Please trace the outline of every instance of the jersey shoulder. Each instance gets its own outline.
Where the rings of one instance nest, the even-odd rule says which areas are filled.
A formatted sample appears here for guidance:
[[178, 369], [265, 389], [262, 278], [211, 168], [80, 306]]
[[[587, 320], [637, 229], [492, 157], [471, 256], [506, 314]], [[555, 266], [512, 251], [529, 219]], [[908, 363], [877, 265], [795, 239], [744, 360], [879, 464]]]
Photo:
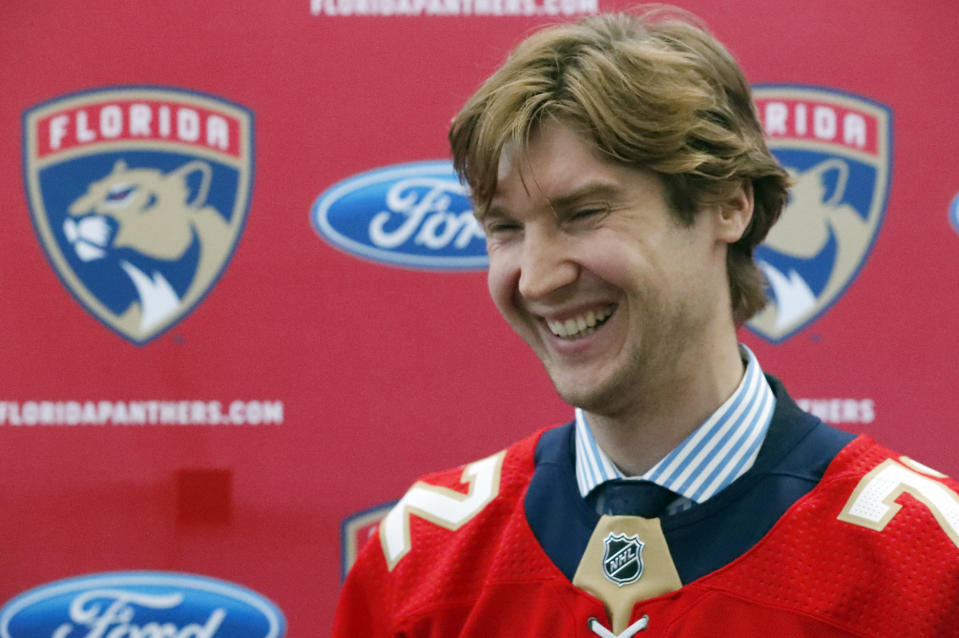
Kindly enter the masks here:
[[835, 526], [842, 529], [849, 525], [884, 533], [884, 554], [894, 556], [900, 546], [906, 551], [917, 544], [926, 544], [922, 534], [940, 535], [942, 541], [951, 543], [956, 551], [955, 559], [959, 562], [959, 481], [908, 457], [876, 443], [868, 437], [861, 436], [847, 446], [828, 468], [820, 487], [812, 493], [812, 502], [826, 509], [830, 515], [837, 506], [841, 508], [835, 519]]
[[[362, 551], [348, 579], [377, 581], [381, 600], [388, 601], [395, 618], [408, 617], [437, 606], [468, 605], [480, 592], [485, 581], [499, 569], [505, 557], [517, 552], [526, 555], [525, 569], [535, 571], [537, 562], [528, 560], [532, 539], [523, 512], [523, 498], [534, 469], [534, 451], [543, 430], [497, 453], [459, 467], [426, 475], [414, 483], [388, 514], [380, 522], [376, 531]], [[544, 561], [542, 569], [552, 571], [552, 567]]]
[[959, 482], [948, 476], [909, 457], [882, 446], [862, 436], [858, 444], [840, 457], [824, 478], [821, 500], [833, 527], [866, 543], [873, 561], [908, 570], [918, 571], [928, 578], [940, 572], [952, 574], [952, 583], [959, 583]]
[[418, 554], [454, 551], [461, 536], [468, 535], [481, 528], [488, 534], [503, 524], [503, 516], [508, 516], [520, 499], [533, 469], [533, 453], [536, 437], [531, 437], [489, 456], [458, 467], [426, 475], [416, 481], [380, 523], [378, 532], [387, 566], [391, 572], [406, 560], [407, 554], [415, 549]]
[[[709, 579], [719, 588], [762, 605], [794, 609], [863, 635], [959, 636], [959, 509], [959, 482], [861, 436], [844, 447], [830, 464], [820, 483], [784, 515], [772, 530], [752, 551]], [[758, 577], [766, 586], [755, 587]]]

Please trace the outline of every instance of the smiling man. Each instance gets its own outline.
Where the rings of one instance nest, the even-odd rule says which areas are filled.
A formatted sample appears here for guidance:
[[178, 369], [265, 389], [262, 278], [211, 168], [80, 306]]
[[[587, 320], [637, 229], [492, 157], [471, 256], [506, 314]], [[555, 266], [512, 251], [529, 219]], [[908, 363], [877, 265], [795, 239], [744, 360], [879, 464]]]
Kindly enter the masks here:
[[347, 579], [333, 635], [426, 637], [573, 636], [778, 636], [959, 636], [959, 502], [954, 481], [868, 440], [833, 429], [796, 407], [779, 381], [763, 373], [755, 356], [737, 341], [737, 328], [765, 304], [761, 278], [751, 254], [776, 220], [787, 198], [787, 177], [765, 145], [747, 83], [731, 55], [689, 16], [661, 10], [641, 15], [607, 15], [546, 29], [528, 38], [464, 106], [449, 130], [455, 166], [472, 190], [476, 213], [487, 235], [490, 294], [504, 317], [537, 354], [561, 397], [575, 408], [569, 425], [545, 430], [493, 456], [417, 482], [383, 521]]
[[[733, 393], [743, 376], [743, 363], [738, 351], [725, 265], [728, 246], [741, 238], [752, 217], [752, 185], [744, 180], [731, 192], [726, 206], [717, 205], [685, 222], [673, 213], [660, 178], [652, 171], [603, 160], [577, 126], [544, 113], [523, 153], [502, 154], [495, 193], [488, 207], [480, 208], [490, 259], [489, 281], [492, 297], [503, 315], [539, 356], [562, 398], [586, 411], [590, 429], [618, 467], [640, 475], [679, 443]], [[675, 400], [678, 389], [684, 400]]]

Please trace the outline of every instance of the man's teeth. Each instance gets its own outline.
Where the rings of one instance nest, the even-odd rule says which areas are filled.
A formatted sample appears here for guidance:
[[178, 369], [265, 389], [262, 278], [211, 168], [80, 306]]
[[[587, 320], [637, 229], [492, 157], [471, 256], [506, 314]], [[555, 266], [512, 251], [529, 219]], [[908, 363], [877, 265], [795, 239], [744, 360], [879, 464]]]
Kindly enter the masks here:
[[613, 314], [614, 305], [599, 311], [590, 311], [583, 315], [563, 321], [547, 321], [548, 327], [553, 334], [562, 338], [577, 338], [594, 332], [597, 327], [603, 323]]

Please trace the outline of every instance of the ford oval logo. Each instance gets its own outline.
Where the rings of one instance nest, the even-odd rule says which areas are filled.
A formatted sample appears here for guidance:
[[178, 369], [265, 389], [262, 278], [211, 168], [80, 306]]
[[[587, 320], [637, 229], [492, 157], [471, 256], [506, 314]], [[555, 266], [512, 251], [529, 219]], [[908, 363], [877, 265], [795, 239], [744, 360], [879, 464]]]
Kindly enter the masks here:
[[281, 612], [272, 602], [250, 590], [227, 582], [195, 575], [157, 572], [114, 572], [80, 577], [54, 582], [28, 591], [9, 601], [0, 611], [0, 638], [100, 638], [106, 636], [137, 636], [145, 638], [281, 638], [285, 635], [285, 621]]
[[396, 165], [377, 169], [351, 177], [334, 185], [318, 197], [312, 208], [311, 217], [315, 229], [327, 242], [356, 256], [392, 265], [416, 268], [448, 270], [480, 270], [488, 266], [484, 235], [472, 212], [472, 206], [465, 188], [459, 181], [449, 161], [429, 161]]

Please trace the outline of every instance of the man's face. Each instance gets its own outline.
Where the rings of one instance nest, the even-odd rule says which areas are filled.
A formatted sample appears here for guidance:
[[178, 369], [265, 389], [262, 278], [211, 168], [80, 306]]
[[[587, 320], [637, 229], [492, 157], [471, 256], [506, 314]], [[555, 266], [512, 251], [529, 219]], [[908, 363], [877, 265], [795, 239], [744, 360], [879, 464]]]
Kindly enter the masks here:
[[563, 400], [598, 414], [615, 415], [638, 397], [681, 394], [684, 382], [707, 358], [720, 333], [727, 337], [732, 324], [725, 267], [726, 241], [718, 237], [719, 213], [710, 209], [700, 211], [694, 224], [685, 228], [675, 219], [665, 200], [661, 181], [655, 174], [598, 159], [586, 142], [566, 126], [548, 122], [534, 135], [525, 153], [505, 154], [500, 164], [496, 194], [481, 221], [486, 232], [490, 263], [488, 282], [494, 302], [511, 326], [536, 351]]

